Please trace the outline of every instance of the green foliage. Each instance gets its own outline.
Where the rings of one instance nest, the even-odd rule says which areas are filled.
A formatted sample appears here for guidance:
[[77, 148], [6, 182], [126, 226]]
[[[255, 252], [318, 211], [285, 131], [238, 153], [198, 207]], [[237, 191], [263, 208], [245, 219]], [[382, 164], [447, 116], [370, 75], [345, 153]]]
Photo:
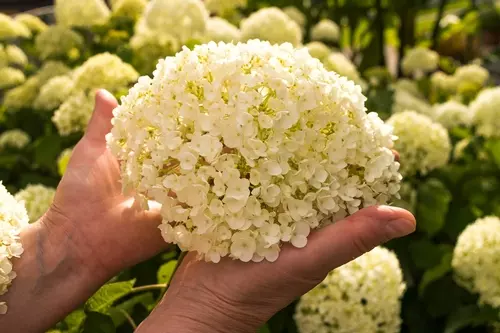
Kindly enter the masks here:
[[86, 302], [85, 306], [85, 310], [95, 312], [106, 313], [111, 306], [114, 302], [128, 294], [133, 288], [135, 283], [135, 279], [130, 281], [122, 282], [118, 282], [105, 285], [91, 298]]

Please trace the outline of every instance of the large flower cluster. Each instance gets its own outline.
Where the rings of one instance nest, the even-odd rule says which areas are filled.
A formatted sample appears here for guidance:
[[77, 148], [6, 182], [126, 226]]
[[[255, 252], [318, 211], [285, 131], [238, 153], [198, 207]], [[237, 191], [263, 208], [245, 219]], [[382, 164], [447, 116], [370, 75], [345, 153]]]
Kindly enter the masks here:
[[103, 0], [88, 0], [84, 1], [64, 0], [56, 0], [54, 9], [56, 18], [59, 25], [71, 27], [86, 27], [104, 24], [109, 19], [110, 11], [106, 4]]
[[339, 52], [332, 52], [328, 57], [324, 59], [324, 64], [326, 69], [333, 71], [342, 76], [344, 76], [358, 84], [362, 83], [361, 77], [356, 67], [343, 53]]
[[296, 7], [294, 6], [289, 6], [284, 8], [283, 7], [283, 12], [286, 14], [302, 28], [304, 28], [307, 22], [307, 19], [305, 14]]
[[[13, 270], [11, 259], [15, 257], [19, 258], [23, 252], [23, 248], [19, 236], [22, 229], [28, 225], [28, 216], [25, 208], [22, 203], [17, 202], [12, 195], [7, 190], [0, 181], [0, 295], [5, 294], [12, 281], [17, 276]], [[0, 314], [5, 314], [7, 311], [7, 304], [4, 302], [0, 302]]]
[[240, 26], [242, 34], [242, 41], [247, 41], [253, 39], [259, 39], [264, 41], [268, 41], [272, 44], [279, 44], [288, 42], [297, 47], [302, 41], [302, 31], [299, 25], [280, 9], [276, 7], [271, 7], [262, 9], [252, 14], [242, 22]]
[[82, 47], [84, 43], [84, 40], [82, 36], [68, 28], [63, 26], [51, 26], [38, 35], [35, 40], [35, 47], [39, 55], [42, 60], [53, 58], [61, 58], [68, 57], [73, 50], [79, 51]]
[[339, 40], [340, 30], [336, 23], [328, 19], [323, 19], [314, 26], [311, 29], [310, 35], [312, 40], [320, 41], [335, 42]]
[[457, 69], [454, 76], [459, 86], [467, 84], [473, 84], [479, 87], [483, 87], [487, 82], [489, 78], [489, 72], [484, 68], [478, 65], [474, 64], [470, 64], [468, 65], [462, 66]]
[[267, 42], [254, 40], [237, 44], [211, 43], [195, 47], [193, 51], [185, 48], [175, 56], [161, 61], [152, 77], [142, 77], [114, 111], [113, 128], [107, 139], [109, 148], [122, 163], [122, 182], [125, 190], [134, 189], [142, 203], [147, 206], [147, 197], [163, 204], [161, 232], [166, 241], [178, 244], [183, 250], [196, 251], [207, 260], [215, 262], [226, 256], [246, 261], [277, 260], [282, 242], [290, 242], [297, 247], [305, 247], [310, 230], [328, 222], [335, 221], [364, 207], [388, 201], [399, 189], [400, 176], [391, 148], [393, 143], [391, 130], [373, 113], [367, 114], [360, 88], [345, 78], [327, 70], [304, 49], [297, 50], [289, 43], [274, 46]]
[[451, 143], [446, 129], [439, 123], [433, 122], [431, 118], [413, 111], [405, 111], [393, 115], [387, 122], [394, 127], [394, 133], [398, 138], [395, 143], [395, 148], [399, 153], [403, 162], [401, 169], [401, 173], [406, 176], [412, 176], [418, 172], [425, 174], [434, 169], [444, 166], [448, 162], [451, 151]]
[[[406, 92], [421, 100], [425, 99], [424, 95], [421, 92], [416, 82], [412, 80], [403, 78], [396, 81], [393, 85], [394, 90], [396, 91], [401, 90]], [[405, 110], [400, 110], [403, 111]]]
[[219, 41], [230, 43], [232, 42], [235, 43], [239, 42], [241, 38], [241, 33], [239, 29], [226, 20], [222, 18], [216, 17], [208, 19], [207, 23], [206, 38], [208, 41], [221, 42]]
[[28, 185], [26, 188], [20, 191], [15, 195], [15, 199], [19, 201], [24, 203], [28, 213], [29, 219], [31, 223], [35, 222], [42, 217], [49, 208], [53, 201], [55, 194], [55, 189], [47, 187], [43, 185]]
[[134, 53], [134, 67], [141, 73], [150, 75], [153, 72], [159, 59], [167, 57], [175, 54], [179, 48], [179, 42], [173, 36], [163, 33], [154, 32], [146, 29], [135, 35], [131, 39], [130, 44]]
[[29, 29], [23, 24], [13, 19], [9, 16], [3, 13], [0, 13], [0, 41], [19, 37], [26, 38], [31, 37], [31, 33]]
[[205, 6], [201, 0], [152, 0], [148, 5], [144, 14], [144, 23], [146, 27], [154, 31], [160, 31], [171, 35], [178, 39], [181, 43], [185, 43], [192, 39], [199, 39], [204, 35], [209, 14]]
[[431, 72], [437, 69], [439, 60], [439, 54], [429, 49], [422, 47], [417, 47], [412, 49], [407, 52], [402, 60], [402, 68], [405, 74], [414, 74]]
[[402, 89], [396, 88], [394, 92], [394, 102], [392, 107], [392, 111], [394, 114], [403, 112], [409, 110], [415, 111], [415, 112], [432, 117], [433, 111], [432, 106], [428, 102], [421, 98], [415, 95], [416, 91], [408, 90], [407, 87]]
[[330, 55], [331, 51], [331, 49], [326, 45], [324, 43], [315, 41], [316, 42], [311, 42], [305, 45], [305, 46], [310, 54], [312, 56], [322, 61], [323, 61]]
[[74, 86], [73, 80], [68, 76], [63, 75], [52, 78], [41, 87], [40, 92], [34, 102], [34, 108], [42, 110], [54, 110], [60, 106], [71, 94], [73, 92]]
[[1, 151], [7, 148], [22, 149], [28, 145], [32, 141], [29, 135], [23, 131], [18, 129], [14, 129], [12, 130], [8, 130], [4, 132], [0, 135], [0, 151]]
[[17, 86], [25, 82], [26, 79], [24, 73], [20, 70], [15, 68], [7, 67], [0, 68], [0, 78], [2, 78], [0, 81], [0, 90], [7, 89]]
[[302, 297], [297, 305], [295, 319], [300, 333], [330, 333], [345, 332], [368, 333], [396, 333], [400, 331], [400, 325], [401, 299], [406, 287], [404, 283], [399, 261], [394, 253], [384, 248], [378, 247], [349, 263], [330, 272], [323, 282]]
[[207, 9], [212, 13], [216, 14], [223, 17], [231, 14], [235, 9], [239, 8], [243, 8], [247, 6], [247, 0], [205, 0], [205, 4]]
[[28, 58], [24, 51], [18, 47], [14, 45], [8, 45], [5, 49], [5, 50], [9, 64], [14, 65], [16, 65], [22, 67], [26, 66], [28, 63]]
[[75, 133], [82, 132], [86, 129], [87, 125], [90, 120], [95, 102], [95, 91], [93, 90], [87, 93], [80, 91], [73, 94], [67, 99], [64, 102], [55, 112], [52, 118], [52, 120], [58, 130], [60, 135], [65, 136]]
[[458, 283], [472, 292], [479, 294], [481, 303], [490, 305], [494, 307], [500, 308], [500, 263], [498, 259], [500, 256], [500, 218], [493, 216], [489, 216], [477, 220], [466, 228], [459, 237], [453, 255], [452, 266], [454, 270], [457, 283]]
[[128, 17], [135, 20], [141, 16], [145, 9], [147, 5], [147, 0], [115, 0], [112, 6], [112, 15], [118, 17]]
[[438, 72], [432, 74], [430, 78], [432, 87], [436, 90], [444, 92], [448, 94], [450, 94], [455, 93], [458, 88], [458, 84], [457, 80], [455, 76], [449, 75], [443, 72], [438, 71]]
[[37, 34], [47, 29], [47, 25], [39, 18], [36, 16], [29, 14], [24, 13], [20, 14], [15, 17], [15, 21], [19, 22], [25, 26], [30, 30], [32, 34]]
[[476, 127], [477, 133], [486, 137], [500, 137], [500, 87], [484, 89], [469, 106], [473, 116], [473, 123]]
[[433, 109], [434, 116], [436, 120], [448, 129], [451, 129], [458, 126], [467, 126], [471, 124], [472, 115], [468, 107], [454, 100], [451, 100], [446, 103], [435, 105]]

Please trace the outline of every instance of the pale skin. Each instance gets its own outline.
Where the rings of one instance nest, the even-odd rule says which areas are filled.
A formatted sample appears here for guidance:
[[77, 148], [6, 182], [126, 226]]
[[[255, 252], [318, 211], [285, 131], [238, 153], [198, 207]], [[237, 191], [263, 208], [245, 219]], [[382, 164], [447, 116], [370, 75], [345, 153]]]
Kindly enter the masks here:
[[[119, 163], [106, 149], [105, 136], [111, 129], [112, 111], [117, 102], [108, 92], [100, 91], [96, 98], [96, 107], [86, 133], [75, 149], [66, 173], [59, 185], [54, 203], [41, 220], [29, 226], [21, 235], [25, 252], [21, 259], [14, 261], [14, 269], [18, 274], [8, 293], [0, 298], [8, 303], [9, 311], [0, 317], [0, 331], [33, 333], [44, 332], [88, 299], [96, 290], [117, 273], [155, 255], [167, 247], [157, 227], [161, 221], [157, 208], [144, 213], [139, 209], [132, 198], [121, 195]], [[394, 238], [406, 236], [415, 230], [415, 220], [411, 213], [398, 208], [379, 206], [365, 209], [333, 225], [312, 233], [307, 246], [303, 249], [284, 246], [277, 261], [273, 263], [244, 263], [225, 258], [218, 264], [197, 261], [194, 254], [187, 255], [178, 270], [165, 297], [148, 319], [139, 326], [137, 333], [171, 332], [229, 332], [233, 333], [254, 332], [273, 315], [319, 283], [329, 271]]]

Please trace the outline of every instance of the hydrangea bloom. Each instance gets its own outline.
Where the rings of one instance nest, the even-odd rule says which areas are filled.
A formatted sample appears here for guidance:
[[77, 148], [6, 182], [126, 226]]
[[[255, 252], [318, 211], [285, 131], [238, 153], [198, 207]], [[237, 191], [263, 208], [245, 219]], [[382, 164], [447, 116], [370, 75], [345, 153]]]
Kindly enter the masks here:
[[74, 86], [73, 80], [68, 76], [57, 76], [51, 79], [41, 87], [40, 92], [34, 102], [34, 108], [42, 110], [53, 110], [59, 107], [71, 94], [73, 92]]
[[368, 333], [380, 332], [387, 333], [399, 333], [401, 322], [400, 316], [401, 308], [401, 299], [406, 287], [403, 281], [403, 276], [398, 259], [394, 253], [384, 248], [378, 247], [349, 263], [330, 272], [323, 282], [302, 297], [297, 305], [295, 319], [300, 333], [330, 333], [345, 332]]
[[74, 50], [79, 50], [83, 47], [84, 41], [83, 37], [65, 26], [51, 26], [38, 35], [35, 40], [35, 47], [41, 59], [43, 60], [51, 58], [63, 58], [68, 57], [69, 53]]
[[231, 14], [235, 9], [239, 8], [243, 8], [247, 6], [247, 0], [205, 0], [205, 5], [209, 12], [216, 14], [224, 17]]
[[306, 15], [297, 8], [293, 6], [290, 6], [283, 8], [283, 12], [286, 14], [301, 27], [305, 27], [307, 20]]
[[59, 176], [63, 176], [66, 171], [68, 165], [73, 152], [73, 148], [68, 148], [63, 151], [59, 156], [57, 161]]
[[15, 17], [15, 21], [19, 22], [25, 26], [30, 30], [32, 34], [37, 34], [44, 31], [48, 26], [39, 18], [33, 15], [22, 13], [24, 14], [20, 14]]
[[473, 116], [473, 123], [476, 127], [478, 134], [488, 137], [500, 137], [500, 87], [484, 89], [469, 106]]
[[0, 41], [20, 37], [27, 38], [31, 37], [31, 32], [27, 27], [11, 18], [11, 17], [3, 13], [0, 13]]
[[172, 36], [167, 34], [154, 32], [149, 30], [143, 30], [142, 32], [133, 36], [130, 43], [134, 53], [134, 66], [140, 73], [149, 74], [153, 72], [159, 59], [174, 55], [180, 48], [179, 42]]
[[242, 40], [247, 41], [253, 39], [258, 39], [268, 41], [272, 44], [278, 44], [288, 42], [297, 47], [302, 41], [302, 32], [300, 26], [280, 9], [276, 7], [271, 7], [269, 8], [264, 8], [252, 14], [241, 23]]
[[331, 20], [327, 19], [323, 19], [314, 26], [311, 29], [310, 35], [312, 40], [332, 42], [336, 42], [339, 38], [340, 30], [337, 24]]
[[425, 98], [422, 93], [421, 93], [417, 84], [416, 81], [407, 79], [399, 79], [398, 81], [394, 83], [394, 88], [397, 92], [397, 90], [401, 90], [405, 91], [409, 93], [415, 97], [422, 100]]
[[230, 23], [226, 20], [222, 18], [216, 17], [212, 17], [207, 22], [206, 39], [209, 41], [219, 42], [220, 41], [229, 43], [232, 42], [237, 43], [241, 38], [241, 33], [239, 29], [235, 26]]
[[23, 83], [26, 79], [24, 73], [20, 70], [15, 68], [7, 67], [2, 67], [4, 68], [0, 68], [0, 76], [3, 80], [0, 80], [0, 90], [7, 89], [17, 86]]
[[441, 124], [433, 122], [431, 118], [413, 111], [405, 111], [393, 115], [387, 122], [394, 127], [394, 134], [399, 138], [395, 143], [395, 148], [399, 153], [403, 162], [401, 169], [401, 173], [406, 176], [411, 176], [419, 172], [424, 175], [434, 169], [444, 166], [448, 161], [451, 150], [451, 144], [447, 131]]
[[42, 217], [49, 208], [53, 201], [56, 192], [55, 189], [47, 187], [43, 185], [29, 185], [24, 189], [20, 191], [14, 196], [17, 201], [23, 202], [27, 210], [30, 222], [33, 223]]
[[128, 17], [133, 19], [137, 19], [141, 16], [145, 9], [147, 4], [147, 0], [115, 0], [112, 6], [112, 12], [113, 16], [120, 17]]
[[16, 65], [24, 67], [28, 64], [28, 58], [24, 52], [18, 47], [14, 45], [8, 45], [5, 49], [8, 61], [11, 65]]
[[483, 304], [487, 304], [500, 309], [500, 263], [498, 259], [500, 255], [500, 218], [493, 216], [489, 216], [477, 220], [466, 228], [458, 238], [456, 246], [454, 250], [452, 265], [457, 283], [474, 293], [478, 293], [480, 297], [479, 301]]
[[56, 19], [59, 25], [71, 27], [87, 27], [106, 23], [110, 15], [110, 11], [106, 4], [103, 0], [88, 0], [84, 1], [64, 0], [56, 0], [54, 8]]
[[305, 46], [308, 50], [311, 56], [323, 61], [325, 59], [326, 59], [331, 52], [331, 49], [323, 43], [321, 42], [314, 41], [307, 44]]
[[445, 74], [445, 73], [441, 72], [437, 72], [432, 74], [430, 80], [431, 80], [431, 84], [434, 89], [437, 89], [450, 94], [455, 93], [458, 87], [458, 82], [455, 76]]
[[344, 76], [358, 84], [360, 84], [362, 80], [358, 71], [356, 67], [343, 53], [339, 52], [332, 52], [324, 61], [325, 68], [329, 70], [337, 73], [342, 76]]
[[408, 75], [411, 74], [424, 73], [431, 72], [437, 69], [439, 60], [439, 54], [434, 51], [428, 49], [423, 47], [417, 47], [407, 51], [407, 52], [402, 60], [402, 68], [404, 73]]
[[[13, 196], [9, 192], [0, 181], [0, 295], [4, 295], [17, 274], [11, 269], [13, 268], [11, 258], [19, 258], [23, 252], [23, 248], [20, 239], [20, 233], [22, 229], [28, 225], [28, 216], [24, 205], [15, 200]], [[0, 314], [5, 314], [7, 311], [7, 304], [4, 302], [0, 302]]]
[[111, 92], [115, 92], [121, 89], [126, 88], [137, 79], [139, 75], [132, 66], [122, 61], [118, 56], [108, 53], [102, 53], [91, 57], [81, 66], [75, 70], [74, 74], [75, 90], [102, 89], [106, 89]]
[[457, 69], [454, 75], [454, 77], [460, 86], [462, 84], [467, 84], [467, 83], [476, 85], [480, 87], [485, 85], [489, 78], [489, 72], [484, 68], [478, 65], [474, 64], [470, 64], [468, 65], [462, 66]]
[[[183, 250], [196, 251], [206, 260], [216, 262], [226, 255], [244, 261], [277, 260], [282, 242], [290, 242], [297, 247], [305, 247], [310, 230], [339, 219], [364, 207], [387, 201], [398, 192], [401, 176], [398, 172], [399, 165], [391, 152], [392, 142], [391, 128], [383, 123], [375, 113], [367, 114], [361, 89], [350, 81], [324, 69], [320, 61], [311, 57], [305, 49], [295, 50], [291, 44], [276, 45], [256, 40], [234, 44], [212, 43], [196, 46], [193, 51], [185, 48], [174, 57], [161, 60], [153, 77], [142, 77], [114, 111], [113, 128], [107, 139], [109, 148], [122, 163], [122, 182], [125, 190], [134, 189], [140, 201], [147, 206], [147, 197], [163, 204], [161, 232], [166, 241], [178, 244]], [[168, 196], [171, 190], [176, 197]]]
[[205, 6], [201, 0], [153, 0], [149, 2], [144, 15], [146, 26], [152, 30], [170, 34], [176, 38], [182, 43], [185, 43], [191, 39], [196, 39], [200, 38], [204, 35], [209, 14]]
[[8, 58], [6, 53], [5, 48], [1, 43], [0, 45], [0, 68], [7, 66], [8, 66]]
[[80, 91], [73, 94], [56, 110], [52, 118], [53, 122], [56, 126], [60, 135], [65, 136], [69, 135], [73, 133], [83, 132], [86, 128], [92, 114], [95, 102], [95, 91], [92, 90], [91, 92], [87, 93]]
[[394, 93], [394, 101], [392, 109], [392, 113], [398, 113], [410, 110], [414, 111], [427, 116], [432, 117], [433, 110], [430, 104], [426, 101], [414, 95], [414, 91], [410, 92], [404, 89], [396, 89]]
[[4, 132], [0, 135], [0, 151], [6, 148], [22, 149], [28, 145], [32, 141], [29, 135], [23, 131], [18, 129], [14, 129], [12, 130], [8, 130]]
[[458, 126], [468, 126], [471, 122], [471, 113], [468, 107], [454, 100], [451, 100], [443, 104], [439, 104], [434, 106], [433, 111], [435, 117], [438, 122], [448, 129], [451, 129]]

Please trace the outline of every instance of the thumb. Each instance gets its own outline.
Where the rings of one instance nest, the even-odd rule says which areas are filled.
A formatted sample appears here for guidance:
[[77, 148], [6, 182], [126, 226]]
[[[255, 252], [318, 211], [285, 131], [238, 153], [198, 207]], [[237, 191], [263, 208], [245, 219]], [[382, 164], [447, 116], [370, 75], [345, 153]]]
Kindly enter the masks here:
[[95, 108], [85, 134], [85, 137], [92, 142], [101, 144], [105, 145], [106, 143], [105, 137], [111, 130], [112, 126], [111, 121], [113, 117], [113, 113], [112, 112], [118, 104], [116, 100], [113, 95], [109, 92], [105, 90], [99, 90], [96, 95], [95, 102]]
[[385, 206], [375, 206], [366, 208], [347, 218], [326, 227], [312, 234], [307, 245], [303, 250], [298, 252], [305, 259], [300, 261], [306, 264], [304, 269], [315, 276], [320, 276], [356, 258], [378, 246], [391, 240], [409, 235], [416, 230], [416, 222], [414, 216], [409, 212], [400, 208]]

